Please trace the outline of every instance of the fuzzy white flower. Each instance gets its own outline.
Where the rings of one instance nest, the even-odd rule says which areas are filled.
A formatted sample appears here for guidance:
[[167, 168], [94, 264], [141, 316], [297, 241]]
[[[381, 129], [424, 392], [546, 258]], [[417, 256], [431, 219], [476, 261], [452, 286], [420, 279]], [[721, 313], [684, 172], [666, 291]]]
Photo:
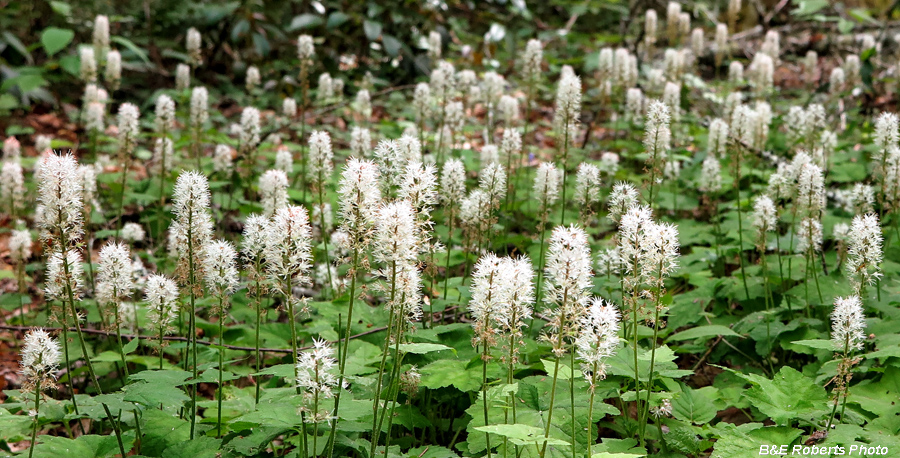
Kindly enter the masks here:
[[752, 225], [760, 234], [760, 238], [762, 233], [774, 231], [777, 229], [777, 211], [773, 201], [768, 195], [761, 195], [754, 200], [753, 211], [753, 220]]
[[889, 147], [893, 146], [897, 146], [900, 141], [900, 130], [898, 118], [896, 114], [888, 112], [883, 112], [877, 117], [875, 123], [874, 142], [878, 149], [874, 156], [873, 154], [873, 159], [879, 162], [883, 161]]
[[25, 195], [24, 174], [23, 169], [18, 161], [9, 160], [2, 163], [2, 169], [0, 169], [0, 198], [3, 202], [0, 208], [9, 209], [12, 215], [19, 209], [23, 208]]
[[[238, 287], [237, 253], [233, 245], [226, 241], [212, 241], [204, 246], [202, 255], [204, 278], [208, 291], [214, 296], [223, 298], [233, 293]], [[225, 311], [219, 309], [218, 304], [214, 304], [212, 313], [220, 316]]]
[[97, 15], [94, 21], [92, 33], [92, 43], [96, 52], [98, 52], [101, 58], [107, 53], [110, 46], [110, 39], [109, 20], [107, 16], [103, 15]]
[[649, 8], [645, 11], [644, 26], [644, 44], [646, 49], [650, 50], [657, 40], [658, 28], [658, 16], [656, 10]]
[[640, 88], [629, 88], [626, 93], [626, 118], [632, 122], [638, 122], [643, 118], [644, 96]]
[[118, 51], [112, 50], [107, 53], [106, 58], [106, 62], [104, 78], [112, 91], [117, 90], [121, 81], [122, 64], [121, 55]]
[[562, 171], [551, 162], [544, 162], [539, 165], [536, 173], [534, 181], [533, 189], [535, 197], [540, 202], [542, 210], [547, 211], [554, 204], [559, 197], [559, 192], [562, 176]]
[[[14, 136], [10, 136], [5, 139], [3, 143], [3, 161], [14, 161], [18, 162], [21, 157], [21, 147], [20, 143]], [[37, 148], [39, 152], [43, 151], [41, 149]]]
[[404, 152], [399, 149], [395, 140], [382, 140], [377, 145], [374, 152], [375, 161], [378, 165], [379, 172], [383, 181], [383, 188], [386, 194], [390, 194], [393, 189], [401, 183], [402, 175], [407, 163], [407, 159]]
[[518, 117], [519, 115], [519, 104], [517, 98], [508, 95], [504, 95], [500, 97], [498, 104], [498, 110], [500, 113], [504, 123], [507, 126], [511, 126]]
[[540, 77], [542, 71], [543, 51], [543, 46], [540, 40], [535, 39], [531, 39], [527, 42], [525, 50], [522, 56], [522, 66], [523, 78], [528, 82], [532, 83]]
[[468, 308], [472, 316], [474, 330], [473, 345], [485, 345], [489, 348], [496, 345], [497, 323], [496, 316], [500, 314], [505, 306], [504, 296], [501, 292], [503, 271], [501, 265], [501, 259], [493, 253], [487, 253], [478, 260], [474, 267], [472, 274], [472, 295]]
[[42, 329], [32, 329], [25, 335], [23, 348], [21, 354], [21, 374], [24, 380], [23, 387], [24, 391], [41, 391], [54, 387], [56, 379], [56, 372], [62, 356], [59, 343]]
[[575, 135], [579, 121], [581, 109], [582, 96], [581, 81], [579, 77], [573, 75], [571, 76], [562, 78], [559, 83], [556, 96], [554, 115], [554, 127], [559, 134], [568, 141]]
[[33, 244], [30, 232], [27, 230], [16, 230], [18, 229], [12, 231], [11, 235], [8, 242], [10, 257], [15, 263], [24, 263], [32, 256], [32, 245]]
[[86, 82], [96, 82], [97, 76], [97, 63], [94, 49], [86, 46], [79, 47], [80, 67], [80, 75], [82, 80]]
[[183, 91], [190, 88], [191, 82], [191, 70], [188, 65], [179, 63], [176, 67], [175, 77], [176, 87], [177, 91]]
[[261, 76], [259, 70], [256, 66], [251, 66], [246, 69], [245, 81], [246, 89], [249, 91], [260, 85], [261, 81]]
[[444, 163], [441, 176], [440, 195], [442, 201], [449, 205], [458, 205], [465, 195], [465, 171], [464, 164], [459, 159], [451, 158]]
[[288, 185], [288, 178], [283, 170], [267, 170], [260, 178], [258, 186], [259, 187], [260, 199], [263, 209], [263, 214], [269, 216], [273, 215], [276, 211], [288, 205], [288, 197], [287, 193]]
[[800, 223], [797, 233], [798, 241], [795, 251], [797, 253], [817, 252], [821, 251], [822, 240], [823, 236], [821, 223], [817, 219], [809, 218], [804, 218]]
[[[313, 338], [314, 347], [311, 351], [302, 352], [298, 355], [296, 367], [297, 378], [296, 386], [303, 390], [304, 404], [303, 410], [307, 411], [304, 421], [308, 423], [317, 423], [331, 420], [331, 409], [321, 407], [328, 404], [324, 400], [334, 397], [334, 389], [338, 388], [339, 379], [334, 372], [337, 367], [337, 362], [333, 355], [334, 351], [325, 339]], [[319, 410], [314, 412], [317, 405]], [[318, 404], [314, 400], [319, 400]]]
[[720, 191], [722, 183], [721, 174], [721, 166], [718, 159], [715, 155], [707, 155], [702, 164], [700, 177], [698, 181], [698, 189], [702, 192], [716, 193]]
[[384, 264], [410, 262], [414, 261], [419, 251], [419, 245], [420, 241], [417, 236], [415, 211], [409, 201], [401, 200], [382, 205], [378, 210], [375, 217], [374, 254], [375, 259]]
[[191, 95], [190, 106], [190, 126], [194, 129], [199, 130], [208, 119], [209, 115], [208, 108], [208, 92], [206, 88], [201, 86], [193, 88]]
[[733, 84], [738, 84], [742, 82], [744, 78], [744, 67], [742, 63], [738, 61], [732, 61], [729, 65], [729, 81]]
[[426, 83], [418, 83], [415, 88], [413, 102], [412, 104], [415, 112], [415, 117], [418, 122], [421, 122], [429, 116], [431, 105], [431, 87]]
[[44, 207], [39, 223], [43, 231], [42, 238], [55, 244], [62, 243], [61, 250], [65, 250], [82, 238], [83, 226], [82, 182], [77, 162], [71, 154], [60, 156], [50, 155], [42, 157], [41, 161], [38, 190], [38, 203]]
[[199, 256], [201, 248], [209, 241], [212, 235], [212, 217], [210, 211], [210, 193], [207, 178], [203, 175], [195, 171], [184, 171], [178, 177], [175, 184], [172, 210], [175, 216], [175, 220], [170, 230], [175, 242], [174, 249], [179, 261], [179, 268], [183, 278], [188, 281], [189, 265], [199, 266]]
[[576, 173], [576, 182], [575, 197], [577, 204], [583, 208], [590, 208], [600, 201], [601, 186], [602, 184], [600, 176], [601, 168], [586, 162], [582, 162], [579, 166]]
[[613, 187], [608, 200], [609, 210], [608, 217], [612, 222], [617, 222], [628, 212], [631, 207], [637, 205], [639, 197], [638, 191], [630, 184], [626, 182], [618, 182]]
[[582, 372], [589, 383], [604, 379], [606, 375], [606, 360], [615, 354], [619, 345], [619, 339], [618, 334], [621, 317], [615, 304], [606, 301], [598, 297], [593, 297], [588, 302], [585, 313], [581, 318], [579, 333], [575, 340], [575, 344], [577, 355], [581, 363]]
[[479, 155], [481, 167], [485, 167], [489, 164], [496, 163], [500, 162], [500, 156], [499, 151], [496, 145], [484, 145], [481, 150]]
[[126, 245], [120, 243], [112, 242], [105, 245], [100, 252], [96, 279], [97, 285], [97, 300], [102, 305], [115, 305], [131, 296], [134, 285], [131, 269], [132, 265], [130, 251]]
[[428, 57], [434, 62], [440, 59], [441, 57], [442, 38], [440, 33], [436, 31], [431, 31], [428, 36], [427, 45]]
[[47, 300], [53, 300], [68, 301], [70, 291], [74, 300], [80, 299], [84, 281], [83, 276], [82, 257], [80, 253], [73, 249], [67, 249], [64, 254], [60, 251], [54, 251], [47, 261], [47, 270], [44, 291]]
[[202, 39], [199, 31], [192, 27], [187, 31], [186, 38], [186, 48], [188, 55], [190, 65], [195, 67], [202, 64], [201, 43]]
[[311, 134], [309, 142], [308, 159], [307, 177], [316, 187], [322, 187], [332, 174], [333, 168], [333, 153], [330, 135], [325, 131], [315, 131]]
[[140, 131], [139, 123], [140, 113], [136, 105], [129, 103], [123, 103], [119, 108], [117, 117], [118, 125], [118, 142], [121, 153], [130, 156], [137, 144]]
[[258, 109], [254, 107], [245, 107], [242, 112], [240, 122], [240, 132], [239, 139], [242, 152], [250, 151], [260, 143], [260, 136], [261, 132], [260, 123], [260, 113]]
[[559, 345], [563, 337], [577, 329], [592, 283], [592, 261], [586, 232], [573, 224], [569, 227], [559, 226], [553, 230], [548, 250], [546, 255], [545, 274], [546, 281], [545, 302], [556, 305], [552, 310], [551, 329], [551, 339], [554, 343], [553, 353], [559, 358], [565, 351], [565, 347]]
[[832, 325], [831, 338], [834, 350], [838, 352], [848, 352], [851, 350], [861, 350], [866, 339], [865, 328], [866, 328], [865, 315], [862, 307], [861, 300], [858, 296], [835, 297], [834, 308], [831, 317]]
[[648, 162], [653, 167], [659, 167], [670, 147], [671, 139], [669, 107], [664, 103], [657, 100], [652, 100], [648, 108], [645, 126], [644, 141], [644, 147], [648, 154]]
[[375, 163], [367, 160], [362, 160], [351, 157], [347, 161], [341, 177], [338, 193], [340, 197], [340, 212], [342, 220], [342, 230], [347, 233], [352, 246], [364, 246], [367, 242], [368, 235], [374, 223], [374, 219], [377, 207], [382, 199], [379, 187], [379, 168]]
[[179, 296], [177, 284], [174, 281], [162, 275], [153, 274], [148, 277], [144, 290], [144, 299], [148, 306], [147, 315], [147, 319], [150, 324], [149, 328], [158, 333], [167, 334], [174, 330], [172, 325], [177, 318], [178, 310], [178, 305], [177, 301]]
[[297, 53], [298, 57], [301, 61], [305, 61], [311, 59], [315, 53], [314, 44], [313, 38], [309, 35], [299, 35], [297, 42]]
[[422, 156], [421, 145], [418, 139], [414, 136], [404, 134], [401, 138], [396, 141], [396, 146], [401, 155], [404, 157], [407, 163], [416, 162], [422, 162]]
[[862, 289], [866, 285], [874, 284], [882, 275], [881, 270], [881, 264], [883, 260], [882, 242], [883, 238], [878, 216], [873, 213], [854, 217], [850, 227], [848, 246], [848, 256], [845, 270], [852, 287], [857, 294], [861, 294]]
[[357, 92], [355, 102], [356, 109], [363, 119], [366, 120], [370, 119], [372, 115], [372, 111], [371, 96], [367, 89], [362, 89]]
[[271, 282], [280, 288], [280, 293], [286, 297], [291, 298], [292, 294], [291, 289], [292, 285], [304, 284], [308, 283], [308, 275], [312, 265], [311, 242], [311, 228], [306, 209], [299, 206], [279, 208], [266, 228], [264, 253], [266, 273]]
[[167, 135], [174, 130], [175, 120], [175, 104], [172, 98], [162, 93], [156, 100], [155, 123], [155, 129], [157, 134], [163, 135]]
[[371, 149], [372, 141], [369, 129], [363, 127], [355, 126], [351, 130], [350, 148], [351, 154], [359, 158], [368, 157], [371, 153]]

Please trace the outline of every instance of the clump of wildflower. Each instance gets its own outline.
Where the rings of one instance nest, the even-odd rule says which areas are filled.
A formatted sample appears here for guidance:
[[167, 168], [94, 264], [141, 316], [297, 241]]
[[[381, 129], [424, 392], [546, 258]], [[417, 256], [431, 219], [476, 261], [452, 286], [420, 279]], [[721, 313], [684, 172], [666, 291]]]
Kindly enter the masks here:
[[849, 233], [848, 250], [848, 257], [845, 272], [856, 294], [862, 295], [865, 287], [878, 281], [881, 276], [881, 265], [883, 258], [882, 243], [883, 239], [878, 216], [873, 213], [854, 217]]
[[113, 50], [108, 52], [106, 56], [106, 62], [104, 78], [112, 91], [118, 90], [121, 80], [121, 74], [122, 70], [121, 63], [121, 54], [117, 51]]
[[103, 15], [97, 15], [94, 21], [92, 33], [92, 45], [97, 54], [102, 58], [107, 55], [107, 53], [110, 47], [110, 39], [109, 20], [107, 16]]
[[580, 318], [579, 333], [575, 340], [576, 353], [581, 363], [582, 372], [593, 390], [595, 381], [605, 379], [607, 366], [605, 361], [616, 353], [619, 343], [618, 333], [621, 319], [619, 312], [615, 304], [606, 301], [598, 297], [589, 298], [585, 314]]
[[529, 82], [534, 82], [540, 77], [543, 58], [543, 46], [540, 40], [535, 39], [531, 39], [526, 43], [526, 48], [522, 56], [522, 66], [523, 78]]
[[550, 323], [551, 333], [548, 338], [552, 342], [554, 354], [559, 358], [566, 350], [562, 344], [565, 337], [574, 335], [579, 326], [583, 308], [591, 287], [592, 271], [592, 260], [586, 232], [577, 226], [573, 225], [569, 227], [559, 226], [553, 230], [547, 254], [545, 269], [546, 286], [545, 293], [545, 302], [555, 305]]
[[206, 88], [201, 86], [193, 88], [191, 95], [190, 106], [190, 124], [193, 129], [197, 130], [201, 129], [208, 119], [209, 115], [208, 108], [208, 92]]
[[69, 249], [64, 252], [60, 251], [55, 251], [49, 258], [47, 262], [47, 278], [45, 285], [44, 292], [47, 300], [69, 301], [68, 293], [70, 289], [74, 299], [77, 300], [81, 297], [81, 291], [83, 287], [83, 278], [82, 257], [80, 253], [73, 249]]
[[150, 324], [150, 328], [157, 331], [162, 334], [167, 334], [174, 331], [173, 324], [177, 318], [178, 308], [177, 300], [179, 296], [178, 291], [178, 287], [174, 281], [162, 275], [153, 274], [148, 277], [144, 290], [144, 299], [148, 306], [147, 315], [147, 319]]
[[372, 115], [372, 111], [371, 96], [367, 89], [362, 89], [357, 92], [355, 102], [356, 110], [364, 120], [370, 119]]
[[800, 223], [798, 231], [798, 241], [795, 252], [799, 253], [816, 252], [821, 251], [822, 240], [823, 236], [821, 222], [813, 218], [804, 218]]
[[104, 306], [117, 307], [120, 302], [125, 300], [131, 296], [134, 285], [131, 273], [131, 259], [130, 252], [127, 246], [120, 243], [112, 242], [105, 245], [101, 250], [97, 273], [97, 301]]
[[190, 88], [191, 82], [191, 77], [190, 68], [188, 65], [179, 63], [176, 67], [175, 78], [176, 86], [176, 90], [183, 91]]
[[703, 192], [715, 193], [720, 191], [722, 182], [721, 175], [721, 166], [716, 156], [712, 155], [707, 155], [702, 164], [700, 178], [698, 181], [698, 189]]
[[581, 79], [573, 74], [572, 76], [561, 78], [558, 88], [556, 98], [556, 107], [554, 113], [554, 126], [558, 133], [568, 141], [575, 135], [577, 128], [580, 116], [582, 96], [581, 87]]
[[240, 143], [240, 153], [247, 153], [255, 149], [260, 142], [260, 135], [261, 131], [260, 124], [260, 113], [258, 109], [254, 107], [245, 107], [241, 114], [240, 125], [240, 133], [239, 137]]
[[306, 209], [299, 206], [278, 208], [266, 229], [264, 254], [266, 275], [284, 297], [289, 298], [293, 297], [291, 289], [293, 285], [304, 284], [308, 283], [308, 273], [312, 266], [311, 241], [311, 228]]
[[609, 209], [608, 218], [614, 222], [618, 222], [622, 217], [632, 207], [637, 205], [639, 197], [638, 191], [630, 184], [626, 182], [619, 182], [614, 185], [609, 197], [608, 205]]
[[309, 146], [309, 156], [307, 172], [307, 179], [318, 189], [323, 186], [331, 175], [333, 170], [333, 153], [331, 139], [328, 133], [324, 131], [315, 131], [310, 135]]
[[202, 39], [199, 31], [194, 28], [190, 28], [187, 32], [186, 39], [186, 47], [190, 65], [196, 67], [202, 64], [201, 43]]
[[340, 212], [342, 220], [342, 230], [349, 236], [349, 245], [355, 249], [361, 248], [368, 244], [368, 237], [374, 223], [374, 217], [381, 198], [379, 187], [379, 168], [375, 163], [367, 160], [362, 160], [350, 157], [348, 160], [342, 173], [338, 193], [340, 197]]
[[322, 406], [329, 404], [321, 400], [329, 399], [334, 396], [334, 390], [338, 385], [338, 377], [334, 373], [338, 361], [333, 357], [334, 351], [326, 340], [313, 338], [314, 345], [311, 351], [301, 352], [298, 356], [296, 366], [296, 386], [303, 390], [304, 404], [303, 411], [307, 412], [304, 418], [305, 423], [318, 423], [330, 420], [332, 414], [330, 409]]
[[8, 242], [10, 257], [15, 263], [20, 264], [25, 262], [32, 256], [32, 240], [30, 232], [27, 230], [14, 229], [12, 232]]
[[601, 197], [601, 188], [602, 182], [600, 176], [600, 168], [590, 163], [584, 162], [579, 165], [576, 174], [576, 181], [575, 198], [578, 205], [582, 210], [582, 215], [587, 215], [592, 213], [599, 202]]
[[444, 163], [441, 176], [440, 193], [441, 200], [448, 205], [458, 205], [465, 195], [465, 171], [464, 164], [459, 159], [451, 158]]
[[545, 211], [551, 207], [559, 197], [559, 189], [562, 177], [562, 171], [551, 162], [544, 162], [539, 165], [535, 176], [533, 188], [535, 196], [541, 204], [541, 208]]
[[350, 146], [351, 154], [359, 158], [368, 157], [371, 153], [371, 147], [372, 141], [369, 129], [362, 127], [354, 126], [351, 132]]
[[[644, 147], [648, 154], [647, 162], [651, 169], [659, 173], [663, 167], [666, 155], [670, 147], [671, 139], [669, 107], [665, 103], [655, 100], [650, 102], [647, 113], [644, 137]], [[651, 182], [651, 186], [655, 185]]]
[[23, 168], [18, 161], [9, 160], [2, 163], [2, 169], [0, 169], [0, 198], [4, 202], [3, 207], [8, 207], [11, 215], [15, 214], [17, 210], [23, 208], [25, 195], [24, 176]]
[[644, 96], [640, 88], [629, 88], [626, 93], [626, 119], [632, 122], [638, 122], [643, 118], [644, 106]]
[[259, 70], [256, 66], [251, 66], [247, 68], [245, 78], [245, 85], [247, 90], [250, 91], [260, 85], [261, 81], [261, 76]]
[[315, 52], [314, 46], [314, 42], [313, 38], [309, 35], [299, 35], [297, 42], [297, 52], [298, 58], [302, 61], [306, 61], [310, 59], [314, 56]]
[[276, 211], [288, 205], [288, 197], [287, 193], [288, 185], [288, 180], [286, 174], [280, 170], [268, 170], [259, 178], [259, 186], [260, 198], [263, 208], [263, 214], [269, 216], [273, 215]]
[[42, 230], [42, 238], [64, 250], [75, 244], [82, 237], [83, 228], [82, 182], [77, 162], [71, 154], [63, 156], [52, 155], [44, 156], [41, 160], [38, 193], [38, 202], [44, 208], [39, 223]]
[[139, 121], [140, 113], [138, 107], [130, 103], [124, 103], [119, 107], [118, 114], [118, 139], [120, 152], [125, 155], [131, 155], [136, 146], [139, 134]]
[[859, 296], [835, 297], [834, 308], [831, 315], [832, 327], [831, 338], [834, 350], [838, 352], [846, 352], [850, 350], [861, 350], [866, 339], [865, 328], [866, 328], [865, 317]]
[[[212, 241], [204, 246], [202, 255], [204, 278], [208, 291], [213, 295], [219, 298], [225, 298], [234, 292], [238, 286], [237, 253], [233, 245], [226, 241]], [[218, 303], [211, 308], [211, 313], [221, 317], [224, 313]]]
[[[176, 217], [170, 230], [176, 243], [174, 248], [178, 258], [178, 268], [182, 279], [188, 281], [192, 280], [191, 265], [195, 269], [199, 269], [201, 248], [209, 241], [212, 235], [212, 217], [210, 213], [210, 195], [208, 182], [205, 176], [195, 171], [184, 171], [178, 177], [175, 185], [172, 211]], [[196, 283], [189, 286], [198, 286]]]
[[97, 78], [97, 64], [95, 56], [95, 52], [93, 48], [85, 46], [79, 48], [80, 66], [80, 73], [81, 79], [85, 82], [96, 82]]
[[431, 31], [428, 36], [427, 43], [428, 58], [432, 60], [430, 61], [434, 62], [438, 61], [441, 57], [442, 38], [440, 33], [436, 31]]
[[24, 347], [21, 353], [21, 374], [24, 380], [22, 388], [26, 391], [35, 391], [39, 392], [55, 387], [56, 373], [62, 356], [59, 343], [42, 329], [31, 329], [24, 337]]

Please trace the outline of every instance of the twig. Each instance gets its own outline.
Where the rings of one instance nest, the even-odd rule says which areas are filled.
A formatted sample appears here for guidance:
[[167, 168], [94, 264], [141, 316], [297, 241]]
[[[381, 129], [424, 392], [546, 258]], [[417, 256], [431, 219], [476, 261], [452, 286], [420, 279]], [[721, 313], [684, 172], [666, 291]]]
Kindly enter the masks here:
[[[107, 336], [115, 336], [114, 332], [99, 330], [82, 328], [82, 333]], [[378, 327], [349, 337], [353, 339], [377, 333], [387, 329], [387, 327]], [[0, 330], [23, 331], [28, 331], [34, 328], [26, 326], [0, 325]], [[120, 337], [131, 340], [136, 338], [149, 340], [154, 339], [158, 339], [158, 336], [125, 334]], [[260, 352], [279, 353], [290, 354], [292, 349], [260, 348]], [[255, 347], [227, 345], [221, 345], [230, 350], [252, 351], [256, 351]], [[164, 336], [163, 339], [169, 341], [189, 342], [189, 338], [177, 336]], [[214, 342], [197, 340], [197, 344], [206, 346], [219, 344]], [[46, 331], [62, 331], [62, 328], [42, 328]], [[299, 347], [298, 350], [305, 350], [313, 348], [313, 346], [307, 346], [303, 347]], [[67, 330], [75, 332], [75, 328], [67, 328]], [[338, 341], [332, 341], [331, 344], [335, 344]]]

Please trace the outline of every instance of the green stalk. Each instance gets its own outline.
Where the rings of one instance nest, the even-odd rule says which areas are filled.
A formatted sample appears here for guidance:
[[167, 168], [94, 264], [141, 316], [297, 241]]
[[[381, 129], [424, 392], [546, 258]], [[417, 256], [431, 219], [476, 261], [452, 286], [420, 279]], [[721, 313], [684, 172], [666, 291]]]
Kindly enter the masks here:
[[587, 457], [592, 457], [592, 447], [594, 440], [592, 428], [593, 428], [593, 409], [595, 396], [596, 374], [599, 366], [594, 361], [592, 369], [589, 403], [588, 416], [589, 427], [588, 425]]
[[[554, 372], [550, 396], [550, 402], [545, 430], [545, 438], [540, 453], [540, 457], [544, 458], [546, 452], [549, 436], [552, 419], [559, 369], [560, 357], [555, 355]], [[563, 348], [564, 340], [564, 330], [566, 326], [566, 313], [563, 312], [560, 321], [558, 340], [557, 345], [559, 349]], [[563, 291], [563, 300], [560, 306], [562, 308], [566, 307], [568, 299], [568, 288]]]
[[[189, 268], [190, 312], [188, 330], [190, 334], [189, 339], [191, 344], [193, 360], [193, 380], [198, 379], [198, 364], [197, 349], [196, 326], [196, 313], [195, 294], [194, 289], [196, 280], [195, 275], [193, 238], [193, 210], [188, 213], [188, 232], [187, 236], [188, 248]], [[194, 440], [197, 408], [196, 402], [198, 385], [193, 383], [191, 406], [191, 418], [190, 439]]]
[[735, 188], [737, 195], [736, 205], [738, 214], [739, 238], [739, 250], [738, 255], [741, 273], [746, 298], [749, 302], [750, 297], [746, 279], [743, 256], [743, 239], [742, 218], [740, 190], [741, 172], [741, 161], [742, 153], [739, 146], [738, 154], [736, 156], [736, 162], [735, 166], [736, 172], [736, 177]]
[[[33, 425], [31, 438], [29, 450], [29, 458], [32, 458], [34, 450], [36, 443], [36, 439], [37, 433], [39, 426], [39, 414], [40, 388], [40, 384], [34, 388], [35, 394], [35, 402], [34, 407], [35, 415]], [[39, 358], [42, 360], [43, 358]]]
[[349, 306], [346, 329], [342, 349], [343, 353], [340, 359], [339, 364], [340, 373], [337, 393], [335, 397], [334, 420], [332, 424], [328, 445], [329, 449], [328, 458], [333, 457], [333, 452], [337, 426], [340, 418], [338, 414], [345, 372], [345, 367], [351, 333], [353, 306], [355, 298], [357, 278], [357, 271], [359, 260], [359, 248], [354, 248], [350, 273], [351, 277], [351, 284], [349, 294]]
[[567, 116], [565, 124], [564, 134], [565, 136], [562, 154], [562, 163], [563, 179], [562, 184], [561, 207], [561, 212], [560, 225], [564, 225], [565, 221], [566, 199], [566, 190], [568, 171], [567, 172], [568, 160], [569, 140], [570, 134], [568, 130], [568, 124], [569, 120]]
[[646, 423], [649, 418], [649, 406], [651, 395], [653, 388], [653, 377], [655, 365], [655, 353], [658, 336], [659, 324], [660, 296], [662, 292], [662, 260], [659, 265], [658, 276], [659, 285], [656, 292], [654, 316], [654, 328], [653, 339], [651, 342], [651, 353], [650, 368], [648, 378], [647, 391], [648, 391], [645, 404], [645, 408], [638, 412], [639, 418], [644, 417], [640, 424], [641, 437], [644, 437], [646, 427]]
[[217, 437], [222, 437], [222, 411], [223, 391], [224, 387], [223, 382], [224, 350], [223, 344], [224, 338], [224, 319], [225, 315], [224, 310], [224, 299], [221, 295], [219, 298], [219, 309], [220, 313], [219, 320], [219, 354], [218, 381], [219, 387], [217, 401]]
[[454, 207], [451, 203], [449, 210], [449, 227], [446, 246], [447, 250], [447, 255], [445, 265], [445, 276], [444, 283], [443, 300], [447, 299], [449, 275], [452, 240], [454, 225]]
[[[488, 412], [487, 381], [487, 364], [489, 356], [489, 345], [483, 345], [482, 363], [482, 384], [483, 406], [484, 425], [489, 426]], [[487, 457], [490, 458], [492, 449], [490, 442], [490, 433], [485, 432], [486, 446]], [[387, 449], [385, 453], [387, 456]]]

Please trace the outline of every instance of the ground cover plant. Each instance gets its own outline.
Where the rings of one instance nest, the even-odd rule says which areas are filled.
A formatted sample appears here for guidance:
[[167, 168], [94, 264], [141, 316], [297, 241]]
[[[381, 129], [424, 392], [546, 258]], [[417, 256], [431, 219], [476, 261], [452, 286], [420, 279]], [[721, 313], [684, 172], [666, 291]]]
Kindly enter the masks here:
[[[4, 135], [0, 189], [0, 454], [34, 457], [591, 457], [889, 456], [900, 452], [900, 310], [897, 306], [900, 243], [900, 128], [895, 109], [900, 40], [883, 17], [813, 2], [783, 3], [769, 11], [733, 0], [724, 6], [643, 5], [622, 12], [621, 34], [596, 36], [579, 16], [601, 16], [603, 9], [575, 8], [567, 21], [514, 33], [496, 23], [480, 36], [459, 23], [466, 6], [429, 2], [426, 22], [411, 24], [399, 12], [388, 31], [373, 3], [364, 19], [316, 4], [283, 27], [253, 6], [226, 6], [220, 13], [234, 29], [190, 28], [148, 50], [113, 32], [127, 28], [128, 16], [97, 15], [72, 28], [47, 27], [33, 45], [3, 33], [0, 120]], [[835, 32], [824, 46], [801, 28], [807, 20]], [[52, 2], [52, 11], [78, 24], [68, 3]], [[349, 49], [361, 30], [370, 46], [362, 56]], [[511, 3], [508, 11], [541, 23], [523, 4]]]

